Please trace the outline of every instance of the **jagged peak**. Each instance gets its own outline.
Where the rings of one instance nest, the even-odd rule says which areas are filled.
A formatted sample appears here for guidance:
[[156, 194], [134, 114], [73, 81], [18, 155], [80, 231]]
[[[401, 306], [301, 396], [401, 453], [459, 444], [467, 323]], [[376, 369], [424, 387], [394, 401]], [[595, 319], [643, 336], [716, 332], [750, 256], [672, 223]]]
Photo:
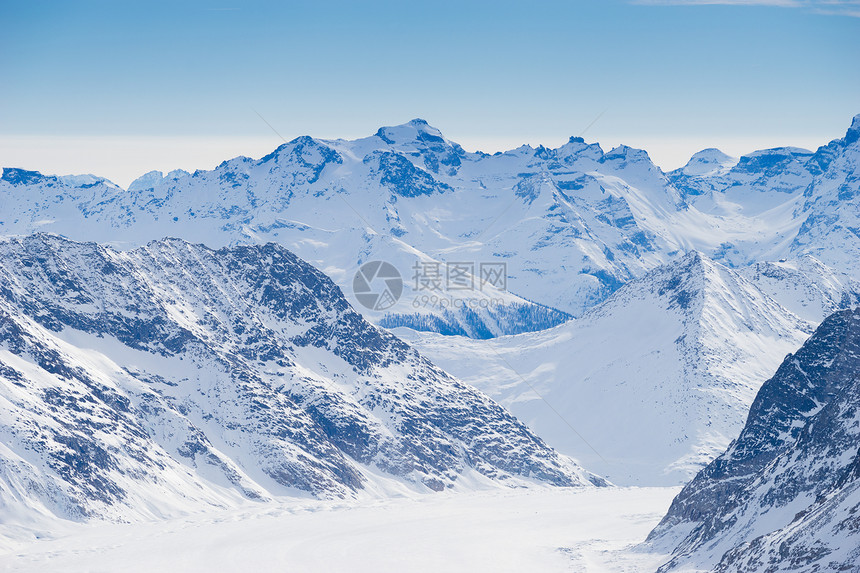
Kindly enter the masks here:
[[393, 126], [384, 126], [379, 128], [374, 135], [390, 145], [417, 143], [440, 143], [452, 145], [444, 136], [440, 130], [430, 125], [426, 120], [420, 118], [416, 118], [405, 123]]
[[843, 138], [831, 140], [828, 144], [819, 147], [807, 162], [806, 166], [813, 174], [818, 175], [827, 170], [836, 158], [842, 154], [845, 150], [860, 140], [860, 113], [852, 119], [851, 124]]
[[307, 135], [303, 135], [295, 138], [280, 145], [270, 153], [260, 159], [259, 163], [265, 163], [282, 155], [292, 153], [297, 150], [302, 150], [306, 148], [319, 148], [333, 151], [326, 143], [311, 136]]
[[681, 256], [671, 261], [665, 265], [666, 269], [672, 274], [701, 277], [707, 272], [714, 269], [718, 263], [716, 263], [698, 250], [692, 250], [685, 253]]
[[[174, 180], [186, 177], [192, 175], [188, 171], [181, 169], [176, 169], [169, 172], [165, 175], [165, 179]], [[197, 170], [195, 173], [199, 172], [201, 170]]]
[[216, 168], [216, 170], [227, 170], [237, 168], [243, 165], [255, 163], [252, 158], [245, 156], [241, 155], [222, 161]]
[[322, 141], [309, 136], [300, 136], [278, 147], [271, 153], [258, 160], [257, 165], [270, 164], [266, 167], [272, 172], [284, 168], [289, 169], [297, 166], [309, 171], [307, 182], [312, 183], [317, 182], [326, 166], [330, 164], [339, 164], [343, 163], [343, 158], [337, 150], [330, 146], [328, 142]]
[[857, 142], [860, 138], [860, 114], [855, 115], [843, 141], [847, 145]]
[[719, 330], [725, 324], [734, 323], [739, 328], [754, 329], [759, 332], [777, 335], [785, 329], [806, 332], [810, 331], [810, 324], [783, 307], [737, 271], [711, 259], [697, 251], [691, 251], [656, 269], [641, 279], [644, 288], [669, 301], [667, 309], [676, 309], [707, 331]]
[[641, 162], [653, 163], [647, 151], [622, 144], [612, 149], [608, 152], [604, 154], [600, 161], [603, 162], [615, 161], [632, 162], [637, 163]]
[[165, 181], [175, 181], [191, 175], [190, 173], [182, 169], [176, 169], [169, 172], [165, 175], [161, 171], [155, 170], [146, 173], [134, 180], [128, 187], [128, 191], [137, 191], [154, 188], [158, 185]]
[[20, 184], [27, 185], [36, 183], [49, 178], [45, 176], [39, 171], [34, 171], [18, 168], [12, 168], [8, 167], [3, 169], [1, 180], [14, 185]]
[[571, 136], [568, 141], [556, 150], [557, 155], [562, 158], [571, 158], [581, 156], [585, 156], [596, 161], [603, 157], [604, 152], [598, 143], [588, 143], [581, 137]]
[[504, 152], [506, 154], [515, 154], [534, 155], [535, 149], [529, 144], [523, 144], [518, 147]]
[[671, 288], [682, 287], [703, 290], [710, 287], [710, 279], [719, 275], [723, 277], [723, 282], [743, 281], [744, 279], [733, 270], [713, 260], [698, 250], [692, 250], [686, 252], [652, 271], [641, 278], [636, 280], [645, 282], [652, 281], [657, 284], [665, 283]]
[[668, 308], [679, 309], [683, 313], [699, 314], [704, 303], [706, 283], [706, 277], [716, 264], [698, 251], [689, 251], [666, 263], [653, 269], [643, 276], [625, 283], [617, 291], [601, 304], [588, 311], [587, 315], [602, 314], [613, 308], [627, 309], [630, 300], [658, 297], [668, 302]]
[[105, 251], [105, 247], [91, 241], [75, 241], [59, 234], [41, 231], [24, 236], [7, 237], [0, 239], [0, 246], [30, 253], [36, 252], [41, 254], [54, 253], [67, 253], [76, 251], [97, 252]]
[[710, 262], [710, 260], [703, 254], [699, 251], [695, 249], [687, 252], [677, 260], [683, 262], [683, 264], [704, 264], [706, 260]]

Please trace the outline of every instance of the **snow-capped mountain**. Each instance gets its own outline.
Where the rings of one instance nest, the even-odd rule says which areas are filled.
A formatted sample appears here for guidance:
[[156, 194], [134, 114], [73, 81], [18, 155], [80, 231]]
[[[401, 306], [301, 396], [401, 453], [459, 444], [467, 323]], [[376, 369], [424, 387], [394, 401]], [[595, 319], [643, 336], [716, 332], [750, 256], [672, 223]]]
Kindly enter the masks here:
[[[523, 147], [494, 155], [467, 152], [422, 120], [380, 129], [374, 136], [352, 141], [297, 138], [258, 160], [238, 156], [209, 171], [148, 173], [124, 190], [98, 177], [54, 177], [8, 168], [0, 179], [0, 235], [28, 234], [40, 230], [60, 233], [75, 239], [108, 242], [125, 249], [167, 235], [215, 246], [272, 242], [282, 244], [333, 278], [350, 295], [355, 272], [367, 261], [382, 260], [392, 263], [405, 281], [403, 297], [394, 306], [381, 310], [357, 308], [376, 323], [484, 337], [538, 330], [580, 315], [626, 283], [688, 251], [697, 250], [732, 267], [811, 255], [838, 272], [856, 275], [860, 241], [854, 232], [860, 182], [856, 169], [860, 156], [860, 115], [845, 135], [814, 152], [790, 148], [757, 151], [735, 161], [714, 149], [700, 152], [682, 169], [665, 175], [642, 150], [621, 146], [608, 152], [577, 137], [557, 149]], [[446, 263], [465, 263], [471, 288], [457, 291], [447, 284]], [[480, 273], [481, 263], [505, 265], [506, 285], [485, 284]], [[418, 270], [426, 263], [442, 269], [437, 290], [428, 292]]]
[[[15, 220], [2, 220], [0, 232], [15, 234], [44, 229], [75, 238], [135, 246], [160, 236], [175, 235], [213, 245], [278, 241], [334, 278], [343, 287], [348, 287], [360, 264], [377, 258], [394, 263], [411, 288], [414, 265], [423, 261], [497, 262], [507, 264], [508, 292], [469, 290], [468, 297], [495, 300], [505, 318], [482, 317], [481, 326], [495, 334], [510, 333], [512, 315], [531, 304], [509, 293], [516, 293], [561, 311], [579, 313], [636, 274], [661, 261], [652, 242], [657, 235], [638, 224], [632, 208], [655, 220], [675, 209], [676, 193], [643, 151], [622, 147], [607, 153], [576, 138], [557, 150], [524, 146], [503, 154], [467, 153], [422, 120], [379, 130], [374, 136], [354, 141], [324, 141], [301, 136], [257, 161], [241, 157], [222, 163], [214, 171], [150, 173], [135, 181], [126, 193], [102, 180], [76, 188], [64, 179], [7, 169], [3, 178], [3, 212], [16, 213]], [[414, 292], [387, 313], [408, 317], [416, 312], [448, 319], [444, 309], [414, 306]], [[513, 322], [517, 332], [532, 329], [533, 315]], [[542, 327], [561, 323], [568, 317], [556, 312]], [[648, 198], [629, 181], [658, 191]], [[458, 316], [447, 324], [462, 328], [469, 320]], [[557, 263], [563, 251], [568, 262], [562, 269]], [[547, 283], [556, 286], [554, 294], [546, 290]], [[79, 225], [83, 217], [92, 224]]]
[[740, 429], [757, 390], [786, 354], [797, 349], [813, 329], [738, 273], [694, 251], [627, 284], [581, 318], [542, 332], [503, 337], [488, 341], [472, 341], [404, 330], [395, 330], [438, 365], [491, 395], [560, 451], [572, 454], [587, 467], [619, 484], [670, 485], [684, 483], [723, 450]]
[[708, 216], [708, 254], [735, 266], [785, 259], [797, 259], [807, 254], [840, 272], [846, 272], [858, 279], [857, 256], [860, 251], [860, 237], [852, 230], [857, 228], [858, 195], [860, 191], [860, 142], [860, 114], [854, 118], [845, 136], [813, 151], [788, 147], [757, 151], [741, 158], [729, 171], [717, 169], [709, 177], [685, 173], [683, 169], [670, 173], [669, 177], [682, 193], [685, 203], [695, 210]]
[[684, 167], [678, 171], [670, 174], [670, 176], [680, 177], [683, 176], [691, 178], [704, 179], [725, 175], [734, 167], [738, 164], [738, 159], [730, 156], [715, 148], [709, 148], [694, 154]]
[[667, 515], [648, 538], [652, 545], [674, 547], [674, 557], [660, 570], [712, 570], [721, 572], [770, 571], [856, 571], [860, 564], [860, 430], [860, 309], [840, 311], [827, 318], [800, 350], [786, 358], [773, 377], [762, 386], [750, 410], [746, 425], [726, 451], [693, 479], [675, 499]]
[[42, 234], [0, 242], [0, 507], [4, 516], [35, 511], [76, 519], [94, 516], [121, 519], [159, 516], [208, 505], [228, 505], [240, 499], [264, 499], [276, 495], [354, 496], [356, 492], [398, 489], [441, 490], [485, 483], [577, 485], [606, 483], [551, 449], [494, 401], [432, 365], [399, 339], [363, 320], [327, 276], [275, 244], [213, 249], [170, 238], [125, 252]]

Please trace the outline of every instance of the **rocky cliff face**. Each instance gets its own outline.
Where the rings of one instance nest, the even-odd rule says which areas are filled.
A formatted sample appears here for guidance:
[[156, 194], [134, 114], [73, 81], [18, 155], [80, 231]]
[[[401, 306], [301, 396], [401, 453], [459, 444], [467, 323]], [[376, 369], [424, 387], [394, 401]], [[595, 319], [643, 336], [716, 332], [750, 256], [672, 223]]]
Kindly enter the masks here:
[[9, 510], [27, 508], [71, 518], [108, 517], [119, 519], [168, 514], [192, 507], [230, 504], [241, 498], [258, 499], [280, 494], [342, 497], [387, 486], [439, 490], [470, 483], [582, 485], [604, 483], [556, 453], [492, 400], [430, 364], [399, 339], [373, 326], [352, 310], [335, 283], [285, 249], [273, 244], [215, 250], [169, 238], [126, 253], [43, 234], [0, 242], [0, 503]]
[[772, 379], [764, 384], [754, 402], [744, 429], [726, 451], [696, 476], [675, 499], [667, 515], [649, 537], [649, 542], [662, 547], [674, 547], [673, 557], [661, 571], [701, 568], [723, 571], [783, 571], [854, 570], [860, 563], [860, 404], [860, 309], [840, 311], [827, 318], [800, 350], [786, 358]]

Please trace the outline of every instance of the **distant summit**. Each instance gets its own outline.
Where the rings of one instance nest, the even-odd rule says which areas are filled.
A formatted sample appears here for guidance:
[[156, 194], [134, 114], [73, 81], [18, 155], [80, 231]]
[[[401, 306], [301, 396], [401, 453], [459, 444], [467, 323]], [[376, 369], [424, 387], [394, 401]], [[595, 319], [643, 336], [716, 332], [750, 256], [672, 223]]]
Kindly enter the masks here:
[[695, 153], [682, 169], [682, 171], [685, 175], [693, 177], [709, 177], [724, 174], [738, 163], [738, 159], [730, 156], [715, 148], [709, 148]]

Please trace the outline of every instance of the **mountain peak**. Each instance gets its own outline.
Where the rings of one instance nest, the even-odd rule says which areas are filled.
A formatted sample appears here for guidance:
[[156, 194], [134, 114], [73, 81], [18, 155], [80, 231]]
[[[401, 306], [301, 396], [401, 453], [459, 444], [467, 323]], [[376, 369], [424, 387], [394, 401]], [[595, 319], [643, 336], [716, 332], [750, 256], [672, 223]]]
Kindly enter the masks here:
[[394, 126], [386, 126], [379, 128], [375, 135], [390, 145], [419, 142], [432, 143], [447, 143], [447, 142], [440, 130], [430, 125], [426, 120], [419, 118], [415, 118], [406, 123]]
[[820, 175], [829, 169], [845, 151], [860, 139], [860, 113], [854, 117], [844, 137], [840, 139], [834, 139], [827, 144], [820, 147], [810, 159], [806, 165], [814, 175]]
[[623, 168], [629, 165], [644, 165], [650, 167], [654, 165], [647, 151], [622, 144], [610, 150], [598, 160], [602, 163], [614, 162], [618, 167]]
[[153, 170], [142, 175], [130, 183], [127, 190], [130, 191], [135, 191], [152, 188], [162, 181], [164, 177], [162, 172], [157, 170]]
[[723, 174], [733, 167], [738, 163], [738, 159], [724, 153], [720, 150], [715, 148], [708, 148], [695, 153], [681, 170], [684, 175], [695, 177], [706, 177]]
[[852, 123], [847, 132], [845, 138], [845, 143], [850, 144], [856, 142], [860, 137], [860, 114], [857, 114], [853, 119]]
[[581, 158], [587, 158], [597, 162], [604, 156], [604, 152], [598, 143], [586, 143], [583, 137], [571, 136], [566, 143], [554, 151], [558, 158], [566, 160], [569, 163]]
[[438, 129], [429, 125], [424, 119], [416, 118], [407, 123], [395, 126], [382, 127], [376, 132], [375, 136], [397, 151], [412, 154], [416, 152], [422, 157], [424, 169], [437, 174], [455, 175], [461, 164], [461, 160], [466, 154], [462, 147], [446, 139]]
[[[667, 302], [667, 310], [675, 309], [689, 319], [693, 319], [703, 328], [710, 331], [718, 331], [727, 324], [734, 324], [737, 332], [753, 329], [760, 333], [808, 332], [809, 325], [786, 310], [736, 271], [725, 266], [694, 250], [652, 271], [647, 275], [630, 283], [630, 290], [649, 291], [658, 295]], [[627, 290], [627, 284], [617, 292]]]
[[[732, 270], [693, 250], [620, 287], [613, 295], [577, 320], [556, 328], [569, 334], [559, 352], [571, 367], [559, 367], [558, 385], [566, 389], [546, 398], [562, 405], [564, 399], [588, 400], [591, 385], [601, 387], [599, 395], [613, 406], [613, 413], [591, 418], [591, 413], [569, 401], [564, 412], [580, 422], [595, 439], [594, 446], [609, 459], [626, 459], [627, 468], [607, 466], [578, 449], [569, 452], [619, 485], [670, 484], [687, 480], [720, 453], [739, 431], [758, 385], [780, 362], [786, 353], [797, 348], [805, 336], [804, 324]], [[645, 406], [629, 395], [631, 381], [642, 394], [658, 398]], [[649, 419], [649, 428], [631, 428], [628, 419]]]
[[1, 180], [14, 185], [20, 184], [24, 185], [36, 183], [46, 178], [39, 171], [30, 171], [18, 168], [3, 168]]
[[128, 192], [139, 191], [156, 188], [163, 182], [172, 182], [190, 175], [190, 173], [182, 169], [175, 169], [165, 174], [160, 171], [156, 170], [151, 171], [139, 177], [128, 185]]

